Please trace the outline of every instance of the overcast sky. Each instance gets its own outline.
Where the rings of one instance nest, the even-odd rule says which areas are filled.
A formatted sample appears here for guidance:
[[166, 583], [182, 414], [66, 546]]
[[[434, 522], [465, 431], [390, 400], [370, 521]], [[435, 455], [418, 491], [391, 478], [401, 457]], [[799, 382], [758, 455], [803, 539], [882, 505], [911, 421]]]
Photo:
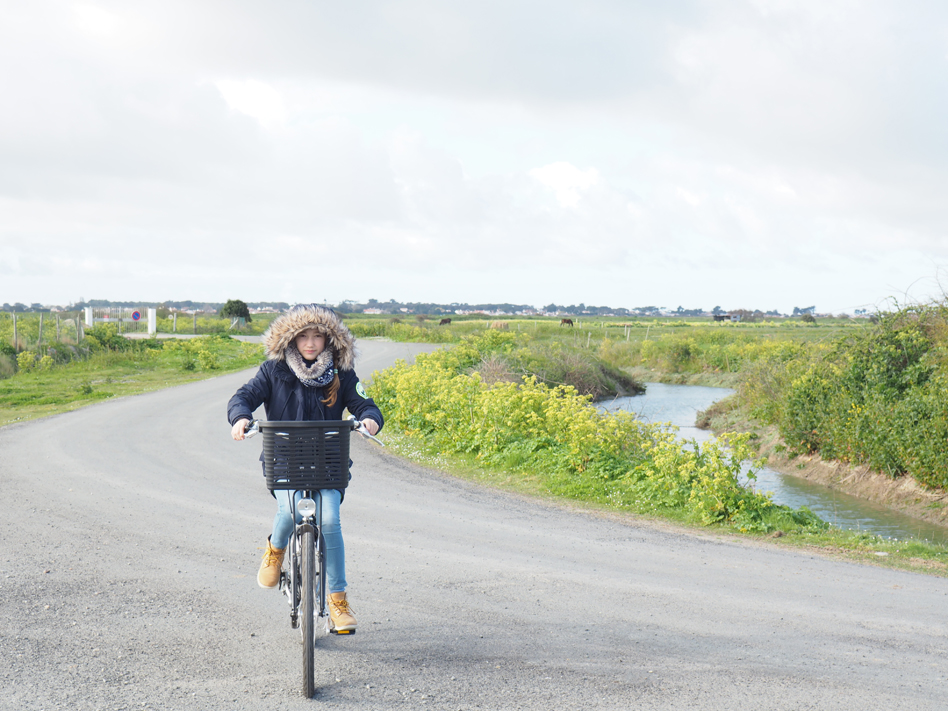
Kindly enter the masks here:
[[394, 298], [398, 301], [555, 303], [780, 309], [816, 305], [819, 312], [838, 312], [937, 295], [948, 278], [948, 3], [907, 0], [789, 0], [537, 1], [259, 2], [180, 0], [87, 3], [4, 0], [0, 38], [0, 302], [63, 304], [85, 299], [338, 301]]

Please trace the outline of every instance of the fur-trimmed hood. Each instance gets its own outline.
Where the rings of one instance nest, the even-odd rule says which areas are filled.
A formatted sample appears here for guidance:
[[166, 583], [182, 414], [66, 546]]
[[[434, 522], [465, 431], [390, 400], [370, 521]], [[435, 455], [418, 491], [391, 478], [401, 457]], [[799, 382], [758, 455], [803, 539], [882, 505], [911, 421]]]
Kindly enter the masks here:
[[314, 304], [294, 306], [274, 320], [262, 337], [266, 355], [269, 360], [284, 361], [286, 348], [300, 333], [309, 328], [313, 328], [327, 337], [327, 347], [332, 351], [336, 369], [341, 370], [353, 370], [356, 356], [355, 339], [339, 317], [332, 309]]

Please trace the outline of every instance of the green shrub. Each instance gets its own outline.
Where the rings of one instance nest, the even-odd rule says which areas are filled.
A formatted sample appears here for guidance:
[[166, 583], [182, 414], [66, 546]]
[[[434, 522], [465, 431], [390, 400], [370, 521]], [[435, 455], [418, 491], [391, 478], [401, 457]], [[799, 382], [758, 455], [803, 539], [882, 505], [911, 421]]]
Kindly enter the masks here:
[[118, 334], [118, 329], [115, 324], [107, 323], [97, 325], [86, 330], [83, 344], [91, 350], [96, 351], [108, 350], [113, 351], [124, 351], [134, 349], [134, 342]]
[[37, 361], [37, 357], [35, 353], [31, 351], [23, 351], [17, 355], [17, 367], [20, 372], [30, 372], [35, 366]]
[[792, 454], [817, 453], [826, 458], [867, 465], [872, 469], [896, 477], [908, 474], [927, 486], [948, 488], [948, 310], [938, 303], [881, 314], [875, 325], [826, 343], [798, 344], [793, 348], [776, 349], [744, 368], [738, 396], [742, 409], [767, 423], [777, 425]]
[[204, 349], [200, 349], [196, 354], [197, 360], [203, 370], [212, 370], [218, 368], [218, 359], [216, 354]]

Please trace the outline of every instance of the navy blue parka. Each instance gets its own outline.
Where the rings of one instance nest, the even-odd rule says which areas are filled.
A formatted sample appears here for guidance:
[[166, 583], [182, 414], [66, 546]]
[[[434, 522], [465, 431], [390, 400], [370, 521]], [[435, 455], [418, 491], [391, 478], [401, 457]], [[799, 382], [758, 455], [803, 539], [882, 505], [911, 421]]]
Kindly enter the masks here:
[[252, 420], [252, 414], [262, 403], [265, 407], [267, 420], [342, 420], [344, 408], [360, 420], [371, 418], [381, 427], [384, 423], [381, 412], [372, 399], [367, 396], [354, 370], [339, 370], [340, 385], [335, 403], [330, 406], [321, 401], [326, 398], [324, 388], [304, 386], [285, 361], [268, 360], [262, 364], [257, 374], [247, 383], [238, 390], [228, 403], [228, 419], [231, 425], [242, 419]]

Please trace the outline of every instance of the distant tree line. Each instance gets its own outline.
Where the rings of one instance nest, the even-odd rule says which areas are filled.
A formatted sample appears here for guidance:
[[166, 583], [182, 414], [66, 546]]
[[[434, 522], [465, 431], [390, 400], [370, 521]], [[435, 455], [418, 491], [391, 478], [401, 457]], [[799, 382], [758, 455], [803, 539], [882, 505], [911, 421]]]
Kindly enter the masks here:
[[[182, 311], [201, 311], [211, 313], [216, 313], [226, 306], [226, 302], [200, 302], [189, 300], [155, 302], [143, 301], [114, 301], [98, 299], [82, 300], [65, 307], [69, 310], [81, 310], [87, 307], [100, 308], [151, 308]], [[286, 310], [291, 305], [286, 302], [246, 302], [245, 305], [250, 309], [280, 311]], [[11, 307], [8, 303], [0, 307], [0, 311], [50, 311], [39, 304], [33, 304], [30, 308], [18, 303]]]
[[454, 302], [447, 304], [443, 304], [420, 302], [400, 302], [393, 299], [386, 302], [382, 302], [375, 299], [370, 299], [364, 303], [346, 300], [334, 306], [336, 310], [346, 313], [361, 313], [368, 309], [377, 309], [383, 313], [433, 314], [453, 313], [459, 311], [499, 311], [512, 313], [537, 310], [532, 305], [503, 303], [495, 303], [473, 304]]
[[[709, 313], [701, 308], [686, 308], [679, 305], [676, 310], [670, 311], [661, 306], [648, 305], [631, 308], [587, 305], [583, 303], [567, 305], [551, 303], [539, 309], [529, 304], [497, 303], [482, 303], [474, 304], [454, 302], [447, 304], [424, 302], [402, 302], [391, 299], [385, 302], [370, 298], [366, 303], [346, 299], [338, 304], [326, 304], [341, 313], [360, 313], [376, 309], [382, 313], [420, 315], [465, 312], [521, 313], [538, 312], [565, 314], [573, 316], [618, 316], [622, 317], [657, 316], [668, 313], [684, 317], [700, 317]], [[172, 310], [218, 313], [224, 316], [238, 316], [249, 317], [249, 310], [282, 312], [292, 305], [286, 302], [245, 302], [238, 300], [223, 302], [201, 302], [186, 300], [156, 302], [138, 301], [114, 301], [98, 299], [81, 300], [65, 308], [69, 310], [80, 310], [86, 307], [103, 308], [156, 308], [166, 313]], [[777, 309], [767, 311], [744, 309], [725, 310], [715, 305], [710, 313], [717, 316], [728, 314], [740, 314], [744, 320], [783, 316]], [[6, 302], [0, 308], [1, 312], [49, 312], [50, 308], [37, 303], [27, 305], [18, 302], [12, 305]], [[793, 307], [792, 317], [814, 316], [816, 306]], [[856, 310], [857, 315], [866, 311]]]
[[19, 313], [28, 312], [49, 312], [51, 309], [43, 307], [41, 304], [35, 303], [28, 306], [19, 302], [17, 302], [11, 306], [9, 303], [5, 303], [0, 307], [0, 311], [7, 312], [15, 312]]

